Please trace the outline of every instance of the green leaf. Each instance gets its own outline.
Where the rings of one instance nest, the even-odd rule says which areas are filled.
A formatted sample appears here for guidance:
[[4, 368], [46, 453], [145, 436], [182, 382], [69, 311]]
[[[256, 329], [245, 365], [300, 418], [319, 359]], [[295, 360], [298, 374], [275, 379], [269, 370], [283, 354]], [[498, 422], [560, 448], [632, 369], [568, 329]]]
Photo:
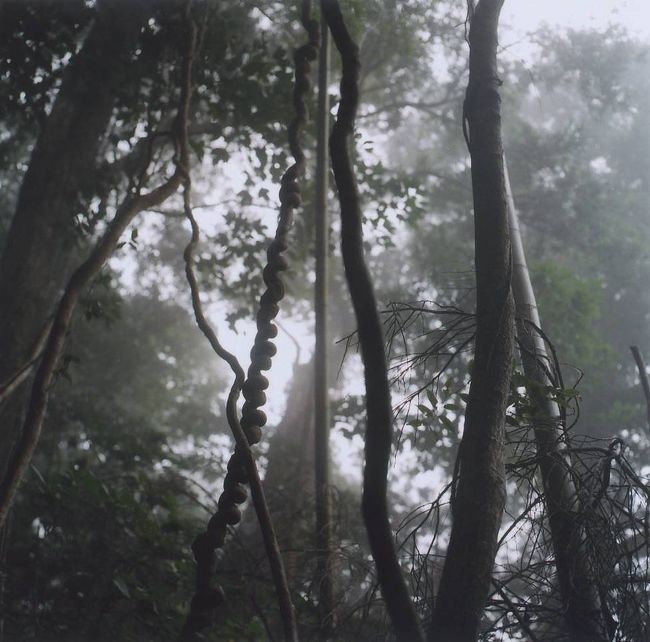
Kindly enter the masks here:
[[113, 583], [122, 595], [124, 597], [127, 599], [131, 598], [130, 592], [126, 583], [124, 579], [119, 577], [117, 578], [113, 578]]
[[451, 419], [446, 415], [441, 415], [439, 418], [441, 422], [447, 429], [451, 430], [455, 430], [455, 425]]

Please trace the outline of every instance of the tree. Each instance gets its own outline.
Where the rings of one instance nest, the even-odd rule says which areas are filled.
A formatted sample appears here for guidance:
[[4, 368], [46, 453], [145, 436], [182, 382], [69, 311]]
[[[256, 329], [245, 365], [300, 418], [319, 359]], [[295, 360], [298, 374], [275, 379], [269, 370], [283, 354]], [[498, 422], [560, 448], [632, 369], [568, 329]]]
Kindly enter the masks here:
[[545, 392], [554, 386], [548, 374], [553, 368], [541, 334], [542, 330], [536, 300], [528, 271], [517, 215], [506, 168], [506, 189], [512, 250], [513, 276], [513, 294], [517, 315], [517, 333], [524, 372], [530, 381], [529, 394], [536, 408], [533, 421], [547, 508], [568, 629], [572, 640], [607, 640], [602, 617], [600, 599], [594, 575], [594, 565], [587, 550], [586, 535], [578, 517], [582, 510], [573, 475], [573, 467], [567, 447], [561, 412], [557, 402]]
[[496, 61], [498, 20], [502, 1], [481, 0], [470, 15], [470, 74], [464, 108], [472, 166], [472, 182], [475, 218], [475, 256], [477, 287], [476, 341], [464, 430], [458, 454], [459, 475], [452, 500], [453, 522], [444, 568], [436, 599], [434, 617], [428, 639], [462, 640], [475, 639], [490, 585], [497, 544], [497, 537], [505, 500], [504, 428], [513, 350], [514, 313], [510, 282], [512, 269], [501, 136], [500, 102]]
[[[55, 302], [66, 281], [76, 256], [75, 248], [74, 216], [97, 176], [95, 162], [113, 113], [118, 88], [123, 82], [140, 30], [148, 15], [147, 3], [136, 2], [127, 20], [119, 3], [101, 2], [98, 7], [97, 18], [82, 47], [63, 75], [57, 97], [36, 141], [19, 194], [14, 215], [4, 243], [0, 272], [0, 307], [3, 311], [0, 327], [0, 381], [6, 382], [34, 358], [40, 349]], [[4, 478], [18, 432], [18, 409], [14, 403], [4, 410], [0, 435], [0, 473]], [[21, 20], [27, 21], [31, 8], [12, 5], [4, 8], [6, 24], [20, 27]], [[16, 66], [20, 61], [4, 59]]]

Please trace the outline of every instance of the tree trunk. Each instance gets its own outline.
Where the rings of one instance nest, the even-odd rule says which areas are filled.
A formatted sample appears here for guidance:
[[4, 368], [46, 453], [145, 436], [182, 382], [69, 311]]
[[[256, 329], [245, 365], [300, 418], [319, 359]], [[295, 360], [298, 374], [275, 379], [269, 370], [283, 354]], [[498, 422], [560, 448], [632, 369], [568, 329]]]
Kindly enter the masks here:
[[647, 428], [650, 432], [650, 380], [648, 376], [644, 360], [641, 352], [638, 346], [629, 346], [637, 367], [646, 405]]
[[[77, 255], [73, 219], [83, 201], [81, 194], [92, 185], [98, 151], [109, 127], [117, 90], [127, 73], [132, 50], [151, 7], [150, 3], [138, 1], [127, 4], [105, 0], [98, 3], [97, 16], [80, 52], [74, 57], [65, 73], [51, 112], [38, 137], [19, 194], [16, 209], [0, 261], [0, 382], [6, 381], [28, 360], [67, 281], [71, 267]], [[9, 403], [0, 413], [0, 479], [5, 472], [13, 443], [17, 439], [16, 403]]]
[[571, 460], [568, 452], [559, 408], [556, 402], [542, 391], [553, 384], [548, 376], [551, 366], [544, 341], [539, 331], [541, 328], [537, 305], [528, 270], [513, 197], [504, 161], [513, 256], [513, 292], [516, 308], [518, 337], [523, 368], [526, 377], [539, 385], [530, 386], [528, 392], [536, 409], [534, 431], [547, 511], [555, 554], [561, 594], [568, 630], [572, 640], [588, 642], [608, 639], [603, 622], [598, 588], [586, 546], [584, 529], [580, 524], [580, 501], [571, 473]]
[[500, 523], [505, 501], [504, 428], [513, 350], [514, 321], [513, 302], [510, 288], [511, 260], [502, 148], [499, 85], [496, 60], [498, 19], [503, 0], [481, 0], [472, 16], [469, 36], [470, 52], [470, 73], [464, 108], [472, 167], [472, 182], [475, 218], [475, 265], [477, 282], [476, 335], [475, 356], [464, 427], [459, 453], [459, 474], [452, 502], [453, 522], [447, 554], [436, 601], [429, 639], [447, 642], [477, 640], [480, 620], [490, 588]]
[[328, 160], [329, 112], [329, 34], [326, 22], [321, 20], [321, 45], [319, 65], [318, 125], [315, 213], [315, 322], [314, 389], [315, 476], [317, 575], [319, 586], [320, 636], [324, 639], [331, 639], [336, 623], [332, 542], [332, 520], [329, 441], [330, 431], [328, 360], [328, 276], [329, 226], [327, 204], [329, 165]]

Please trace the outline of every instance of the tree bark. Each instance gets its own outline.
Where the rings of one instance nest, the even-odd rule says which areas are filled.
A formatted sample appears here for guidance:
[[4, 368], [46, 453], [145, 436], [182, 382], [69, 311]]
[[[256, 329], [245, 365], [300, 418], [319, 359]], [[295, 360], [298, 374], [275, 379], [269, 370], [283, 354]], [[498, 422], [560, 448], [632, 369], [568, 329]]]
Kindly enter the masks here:
[[543, 390], [552, 384], [548, 374], [552, 365], [548, 356], [544, 340], [538, 330], [541, 326], [536, 300], [528, 270], [512, 192], [504, 159], [504, 164], [513, 255], [513, 293], [516, 307], [518, 339], [524, 374], [537, 385], [529, 386], [528, 392], [537, 411], [533, 425], [546, 506], [554, 549], [561, 594], [568, 631], [572, 640], [583, 642], [608, 640], [603, 620], [597, 582], [586, 545], [586, 535], [580, 521], [581, 504], [571, 472], [572, 465], [566, 442], [559, 406]]
[[469, 36], [470, 54], [470, 73], [464, 108], [471, 159], [475, 225], [475, 264], [477, 285], [476, 332], [475, 356], [463, 434], [458, 455], [459, 472], [452, 502], [453, 521], [449, 545], [436, 601], [429, 639], [447, 642], [477, 640], [480, 621], [490, 589], [499, 528], [505, 501], [504, 428], [513, 350], [514, 314], [510, 284], [511, 258], [502, 150], [499, 84], [496, 59], [498, 19], [503, 0], [481, 0], [472, 16]]
[[[19, 194], [16, 209], [0, 260], [0, 381], [7, 381], [28, 361], [66, 283], [77, 254], [73, 220], [76, 207], [82, 203], [82, 193], [92, 185], [98, 152], [107, 132], [113, 110], [116, 92], [128, 70], [132, 50], [152, 4], [139, 0], [127, 4], [117, 0], [104, 0], [98, 3], [95, 21], [79, 53], [75, 55], [65, 73], [51, 112], [38, 137]], [[16, 404], [11, 402], [0, 411], [0, 478], [5, 473], [13, 444], [18, 436]]]

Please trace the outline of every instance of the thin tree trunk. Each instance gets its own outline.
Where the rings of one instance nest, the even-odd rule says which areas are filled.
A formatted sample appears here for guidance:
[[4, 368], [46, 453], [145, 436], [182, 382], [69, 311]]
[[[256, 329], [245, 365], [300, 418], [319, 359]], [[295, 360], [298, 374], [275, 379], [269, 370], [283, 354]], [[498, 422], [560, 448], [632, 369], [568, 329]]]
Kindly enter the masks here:
[[436, 601], [429, 639], [447, 642], [474, 640], [478, 638], [479, 625], [490, 589], [499, 528], [505, 501], [504, 430], [514, 339], [514, 314], [510, 283], [511, 272], [507, 206], [502, 156], [500, 103], [496, 56], [498, 19], [503, 0], [481, 0], [471, 18], [469, 38], [470, 50], [470, 73], [464, 108], [472, 167], [472, 181], [475, 221], [475, 263], [477, 284], [476, 333], [475, 356], [464, 427], [459, 453], [459, 472], [452, 502], [453, 521], [449, 545]]
[[328, 384], [328, 261], [329, 227], [327, 205], [329, 164], [328, 159], [329, 115], [329, 33], [325, 20], [321, 20], [321, 44], [319, 64], [319, 84], [317, 123], [318, 128], [315, 211], [315, 335], [314, 375], [315, 489], [317, 568], [317, 580], [319, 584], [320, 635], [324, 639], [331, 639], [336, 626], [332, 531], [332, 523], [329, 438], [330, 434], [330, 422]]
[[548, 374], [552, 365], [549, 359], [544, 340], [538, 330], [541, 326], [536, 300], [528, 270], [512, 192], [504, 159], [513, 259], [513, 292], [516, 308], [518, 337], [523, 368], [527, 378], [540, 385], [530, 386], [528, 391], [536, 409], [534, 431], [545, 498], [567, 628], [572, 640], [588, 642], [608, 639], [603, 622], [597, 583], [586, 546], [584, 529], [580, 524], [580, 502], [571, 472], [572, 466], [563, 429], [560, 410], [556, 402], [542, 391], [552, 384]]
[[363, 517], [383, 597], [397, 637], [402, 642], [418, 641], [422, 639], [421, 631], [396, 554], [387, 505], [387, 474], [391, 448], [393, 420], [383, 335], [375, 298], [373, 284], [364, 258], [362, 220], [358, 190], [348, 148], [349, 140], [354, 132], [358, 95], [359, 62], [358, 47], [349, 34], [337, 0], [321, 0], [321, 8], [342, 61], [341, 99], [330, 139], [330, 152], [341, 211], [341, 249], [346, 277], [355, 313], [363, 363], [366, 398], [367, 425], [365, 439], [365, 459], [362, 504]]
[[[83, 200], [80, 195], [93, 183], [98, 151], [106, 135], [112, 115], [116, 92], [128, 70], [132, 51], [145, 20], [152, 8], [151, 3], [140, 0], [126, 4], [117, 0], [104, 0], [97, 3], [97, 16], [80, 52], [74, 56], [65, 73], [51, 111], [37, 139], [18, 197], [16, 209], [0, 260], [0, 382], [8, 382], [31, 359], [78, 255], [73, 220], [76, 208]], [[18, 436], [18, 403], [8, 403], [0, 412], [0, 478], [6, 471], [13, 444]]]
[[648, 426], [648, 430], [650, 431], [650, 381], [647, 372], [643, 357], [638, 347], [639, 346], [629, 346], [638, 369], [640, 380], [646, 403], [646, 410]]

